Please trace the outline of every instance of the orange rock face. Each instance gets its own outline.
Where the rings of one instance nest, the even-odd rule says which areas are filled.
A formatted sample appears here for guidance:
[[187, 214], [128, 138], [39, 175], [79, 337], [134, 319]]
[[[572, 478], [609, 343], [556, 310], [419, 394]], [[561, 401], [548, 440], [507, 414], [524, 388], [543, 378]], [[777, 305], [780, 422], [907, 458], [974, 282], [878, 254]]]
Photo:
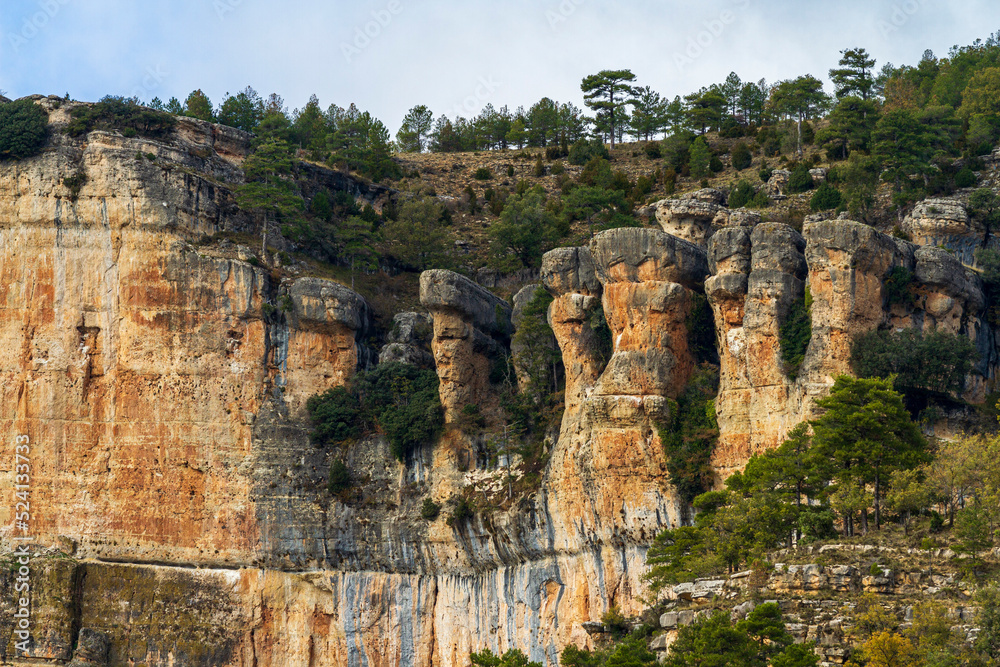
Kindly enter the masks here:
[[[136, 143], [98, 131], [81, 144], [63, 141], [39, 156], [0, 171], [0, 385], [0, 460], [6, 462], [0, 481], [13, 484], [14, 436], [27, 435], [31, 442], [32, 535], [47, 544], [64, 534], [77, 542], [79, 555], [122, 560], [245, 565], [260, 558], [261, 532], [253, 494], [254, 423], [265, 402], [276, 401], [302, 419], [305, 398], [326, 387], [345, 383], [358, 363], [354, 332], [363, 327], [360, 297], [337, 285], [290, 284], [293, 308], [284, 316], [266, 314], [280, 288], [265, 270], [238, 259], [201, 254], [186, 241], [201, 232], [221, 232], [219, 213], [230, 205], [230, 192], [178, 170], [165, 172], [137, 154]], [[81, 164], [89, 176], [76, 201], [67, 198], [61, 178]], [[207, 171], [238, 178], [239, 170], [217, 155]], [[325, 307], [321, 288], [354, 301], [341, 309]], [[169, 157], [179, 146], [151, 144], [142, 148]], [[212, 142], [211, 132], [194, 133], [199, 126], [181, 126], [195, 139]], [[0, 516], [10, 537], [12, 507], [3, 505]]]

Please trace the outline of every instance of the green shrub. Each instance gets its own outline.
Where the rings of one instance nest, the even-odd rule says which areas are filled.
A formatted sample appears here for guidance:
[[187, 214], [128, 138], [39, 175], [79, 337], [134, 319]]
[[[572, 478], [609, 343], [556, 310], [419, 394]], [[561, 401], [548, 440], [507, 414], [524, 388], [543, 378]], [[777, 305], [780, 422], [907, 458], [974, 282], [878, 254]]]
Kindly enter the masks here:
[[328, 488], [331, 494], [337, 494], [350, 487], [351, 483], [350, 472], [344, 461], [338, 458], [332, 462], [329, 475]]
[[765, 208], [770, 205], [770, 200], [766, 192], [762, 189], [755, 194], [752, 199], [748, 202], [747, 207], [756, 209]]
[[842, 195], [838, 189], [825, 181], [816, 190], [810, 201], [810, 208], [814, 211], [822, 211], [836, 209], [842, 204]]
[[533, 174], [536, 178], [540, 178], [545, 176], [546, 172], [546, 168], [540, 153], [537, 159], [533, 170]]
[[556, 161], [550, 168], [550, 172], [552, 175], [559, 176], [565, 173], [565, 167], [562, 161]]
[[723, 163], [720, 158], [716, 155], [712, 155], [710, 159], [709, 166], [711, 172], [715, 173], [719, 173], [723, 171], [725, 167]]
[[451, 516], [448, 520], [448, 524], [453, 527], [458, 524], [475, 518], [475, 508], [472, 502], [464, 496], [459, 496], [456, 501]]
[[689, 503], [713, 486], [714, 474], [710, 461], [719, 435], [718, 425], [714, 411], [714, 401], [718, 385], [718, 368], [705, 363], [692, 377], [685, 391], [672, 407], [668, 422], [657, 426], [667, 459], [667, 468], [671, 481], [682, 499]]
[[515, 169], [513, 165], [508, 165], [507, 170], [507, 176], [512, 179], [515, 175]]
[[141, 106], [136, 99], [112, 96], [107, 96], [94, 105], [75, 107], [71, 112], [71, 120], [64, 131], [71, 136], [79, 136], [96, 129], [105, 130], [116, 130], [150, 138], [161, 138], [167, 136], [173, 129], [177, 120], [170, 114]]
[[956, 174], [954, 180], [956, 188], [967, 188], [975, 186], [977, 183], [977, 179], [975, 174], [971, 168], [965, 167]]
[[909, 398], [922, 394], [947, 394], [960, 392], [964, 386], [965, 380], [979, 354], [970, 340], [965, 336], [936, 331], [924, 334], [914, 329], [907, 329], [898, 332], [891, 330], [873, 331], [858, 336], [851, 342], [851, 367], [860, 378], [885, 378], [895, 376], [895, 387]]
[[781, 354], [785, 372], [789, 378], [794, 380], [797, 376], [802, 363], [812, 335], [811, 324], [811, 309], [812, 299], [808, 286], [803, 298], [794, 302], [779, 330]]
[[430, 498], [425, 498], [421, 508], [421, 517], [426, 520], [431, 521], [435, 520], [439, 515], [441, 507]]
[[317, 446], [336, 443], [358, 437], [360, 433], [359, 422], [361, 414], [361, 406], [357, 396], [343, 387], [335, 387], [321, 394], [310, 397], [307, 401], [306, 407], [314, 426], [310, 439]]
[[493, 178], [493, 175], [489, 168], [485, 167], [478, 167], [474, 173], [474, 178], [477, 180], [489, 180]]
[[672, 167], [666, 167], [663, 172], [663, 176], [664, 188], [667, 195], [675, 193], [678, 174]]
[[688, 334], [688, 349], [698, 364], [705, 362], [718, 363], [718, 355], [716, 345], [715, 324], [713, 312], [705, 296], [698, 293], [693, 293], [691, 307], [685, 323]]
[[793, 194], [805, 192], [814, 187], [814, 182], [808, 168], [805, 164], [800, 164], [792, 170], [788, 183], [788, 191]]
[[70, 201], [76, 201], [83, 186], [87, 181], [87, 173], [81, 168], [72, 175], [63, 179], [63, 185], [70, 190]]
[[690, 150], [689, 167], [691, 176], [697, 179], [701, 179], [709, 175], [711, 170], [712, 154], [704, 138], [699, 136], [691, 146]]
[[831, 539], [837, 537], [837, 531], [834, 524], [834, 516], [833, 512], [827, 509], [806, 509], [799, 514], [798, 521], [799, 528], [806, 539], [817, 540]]
[[393, 455], [403, 462], [417, 447], [433, 441], [443, 427], [444, 421], [438, 390], [438, 377], [435, 371], [421, 369], [411, 365], [399, 363], [390, 363], [377, 366], [374, 370], [359, 375], [355, 383], [366, 413], [372, 416], [389, 441]]
[[759, 175], [760, 179], [765, 183], [768, 182], [773, 174], [773, 169], [765, 166], [760, 170]]
[[592, 158], [597, 157], [609, 160], [611, 155], [601, 139], [593, 139], [589, 141], [584, 139], [580, 139], [571, 146], [568, 157], [569, 162], [574, 165], [581, 166], [587, 164]]
[[352, 391], [339, 386], [307, 400], [307, 408], [313, 421], [312, 441], [319, 445], [334, 443], [358, 437], [364, 432], [376, 428], [384, 433], [390, 444], [393, 455], [402, 462], [418, 447], [433, 441], [443, 427], [443, 412], [438, 392], [438, 379], [434, 370], [424, 370], [404, 363], [390, 363], [377, 366], [374, 370], [359, 373], [354, 382]]
[[656, 141], [649, 141], [644, 147], [644, 152], [649, 159], [660, 159], [662, 156], [662, 151], [661, 144]]
[[750, 167], [753, 160], [752, 153], [745, 143], [741, 141], [736, 144], [732, 149], [731, 153], [732, 167], [737, 170], [742, 170]]
[[29, 99], [0, 104], [0, 159], [22, 159], [38, 154], [47, 140], [48, 115], [44, 109]]
[[564, 150], [562, 146], [557, 144], [550, 145], [545, 148], [544, 155], [546, 161], [552, 161], [560, 159], [568, 155], [568, 149]]
[[728, 208], [735, 209], [747, 206], [753, 199], [756, 194], [756, 192], [752, 185], [745, 179], [739, 181], [730, 194], [728, 200]]
[[607, 611], [602, 616], [601, 621], [604, 627], [605, 631], [610, 632], [615, 639], [621, 639], [628, 632], [629, 628], [628, 620], [620, 611], [617, 605], [612, 604]]
[[913, 274], [908, 268], [901, 266], [897, 266], [892, 269], [886, 278], [885, 283], [885, 289], [887, 297], [887, 303], [890, 307], [894, 305], [901, 305], [905, 307], [912, 307], [914, 304], [914, 296], [912, 288], [913, 278]]

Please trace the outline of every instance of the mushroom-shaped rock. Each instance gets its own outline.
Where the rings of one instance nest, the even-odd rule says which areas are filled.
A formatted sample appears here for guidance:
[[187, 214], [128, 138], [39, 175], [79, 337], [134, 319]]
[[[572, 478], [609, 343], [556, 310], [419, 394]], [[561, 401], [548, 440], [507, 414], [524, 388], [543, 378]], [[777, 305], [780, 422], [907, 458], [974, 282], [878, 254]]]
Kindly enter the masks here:
[[295, 315], [304, 326], [342, 325], [350, 330], [365, 333], [371, 328], [372, 318], [367, 303], [362, 296], [346, 287], [329, 280], [318, 278], [301, 278], [294, 281], [288, 289], [288, 293], [293, 302]]
[[677, 283], [693, 289], [701, 289], [708, 272], [707, 252], [696, 245], [661, 231], [641, 228], [617, 228], [600, 233], [591, 240], [590, 248], [597, 270], [597, 276], [607, 289], [608, 284], [622, 282], [664, 281]]
[[480, 405], [494, 403], [496, 399], [489, 387], [490, 358], [502, 351], [511, 330], [511, 309], [508, 304], [468, 278], [447, 270], [433, 270], [422, 273], [420, 280], [420, 302], [431, 312], [434, 324], [432, 348], [436, 370], [440, 380], [439, 390], [447, 422], [451, 423], [457, 420], [465, 405]]
[[420, 275], [420, 303], [432, 312], [449, 310], [459, 314], [481, 331], [499, 336], [509, 335], [511, 328], [511, 306], [504, 301], [470, 279], [451, 271], [441, 269], [425, 271]]
[[275, 364], [284, 371], [284, 398], [293, 410], [302, 408], [309, 396], [330, 387], [344, 385], [368, 359], [368, 352], [361, 342], [373, 328], [371, 311], [363, 297], [338, 283], [318, 278], [299, 278], [289, 285], [287, 294], [291, 302], [287, 345], [277, 345]]
[[656, 220], [666, 233], [699, 245], [704, 245], [712, 234], [714, 228], [724, 225], [727, 218], [726, 209], [714, 202], [691, 199], [665, 199], [656, 204]]
[[542, 261], [541, 276], [544, 286], [555, 296], [563, 294], [574, 293], [592, 296], [600, 296], [603, 287], [597, 277], [594, 262], [589, 247], [565, 247], [555, 249], [544, 254]]
[[[588, 401], [588, 412], [594, 417], [619, 423], [631, 419], [637, 420], [663, 415], [666, 397], [674, 398], [682, 392], [694, 369], [694, 360], [688, 347], [686, 319], [694, 303], [694, 290], [700, 288], [707, 272], [707, 257], [703, 250], [692, 244], [657, 230], [625, 228], [600, 233], [591, 241], [591, 248], [599, 278], [604, 285], [603, 306], [614, 339], [614, 353], [598, 382], [593, 395]], [[644, 397], [655, 397], [652, 403]]]

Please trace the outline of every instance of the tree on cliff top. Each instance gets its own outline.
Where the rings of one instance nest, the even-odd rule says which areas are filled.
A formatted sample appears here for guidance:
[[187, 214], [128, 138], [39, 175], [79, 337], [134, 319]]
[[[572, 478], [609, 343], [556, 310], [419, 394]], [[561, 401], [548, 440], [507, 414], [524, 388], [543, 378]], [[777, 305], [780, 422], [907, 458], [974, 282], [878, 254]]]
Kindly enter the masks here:
[[410, 109], [404, 118], [402, 125], [396, 136], [401, 152], [422, 152], [427, 146], [427, 139], [433, 124], [433, 113], [424, 105], [419, 105]]
[[616, 130], [627, 118], [623, 107], [633, 103], [634, 88], [629, 84], [637, 78], [631, 71], [627, 70], [603, 70], [597, 74], [585, 77], [581, 85], [586, 106], [594, 110], [597, 115], [596, 125], [598, 129], [609, 133], [611, 137], [611, 146], [615, 145]]
[[0, 158], [20, 159], [37, 154], [45, 143], [47, 132], [48, 115], [44, 109], [29, 99], [0, 104]]
[[189, 94], [185, 102], [185, 115], [214, 123], [215, 119], [211, 102], [201, 89], [198, 89]]
[[823, 85], [821, 81], [810, 75], [805, 75], [793, 80], [787, 80], [778, 84], [772, 93], [772, 103], [777, 112], [796, 118], [797, 124], [797, 150], [800, 158], [802, 154], [802, 122], [807, 119], [821, 112], [827, 107], [828, 97], [823, 91]]
[[293, 160], [290, 147], [285, 141], [273, 139], [260, 145], [245, 161], [243, 166], [247, 182], [237, 188], [236, 201], [241, 208], [260, 211], [270, 218], [280, 220], [285, 223], [298, 222], [305, 208], [304, 201], [296, 190], [293, 177]]

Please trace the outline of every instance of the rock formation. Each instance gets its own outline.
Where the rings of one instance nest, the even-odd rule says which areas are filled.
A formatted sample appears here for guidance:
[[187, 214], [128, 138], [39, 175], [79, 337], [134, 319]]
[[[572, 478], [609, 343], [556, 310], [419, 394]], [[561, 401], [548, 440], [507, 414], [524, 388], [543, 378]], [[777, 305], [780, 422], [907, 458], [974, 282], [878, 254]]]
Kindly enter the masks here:
[[560, 248], [544, 254], [541, 273], [545, 288], [555, 297], [549, 309], [549, 321], [561, 350], [566, 374], [565, 397], [567, 412], [573, 412], [592, 389], [606, 362], [599, 335], [600, 325], [604, 318], [601, 296], [603, 289], [598, 279], [589, 247], [575, 248]]
[[971, 218], [964, 203], [958, 199], [944, 198], [931, 198], [918, 203], [903, 221], [901, 227], [915, 244], [930, 246], [940, 246], [952, 250], [960, 261], [968, 265], [974, 264], [974, 251], [984, 243], [986, 229], [981, 224]]
[[511, 307], [484, 288], [461, 275], [445, 270], [433, 270], [422, 273], [420, 281], [420, 303], [431, 312], [434, 324], [433, 353], [436, 367], [441, 383], [441, 397], [447, 423], [457, 420], [464, 406], [484, 404], [495, 400], [489, 388], [490, 360], [501, 354], [511, 331]]
[[[74, 140], [59, 132], [74, 105], [40, 97], [50, 114], [51, 138], [42, 155], [0, 167], [0, 377], [3, 389], [0, 458], [12, 462], [16, 435], [28, 435], [31, 447], [34, 638], [26, 658], [89, 664], [278, 666], [307, 664], [464, 666], [471, 650], [520, 648], [551, 665], [565, 644], [593, 645], [588, 630], [613, 603], [629, 614], [642, 609], [644, 552], [656, 533], [687, 515], [669, 479], [659, 429], [696, 369], [688, 338], [688, 315], [703, 291], [714, 312], [721, 370], [716, 410], [722, 436], [714, 458], [721, 477], [755, 453], [776, 445], [848, 366], [851, 337], [882, 326], [940, 329], [969, 336], [985, 354], [966, 396], [982, 397], [998, 363], [979, 278], [947, 251], [901, 241], [844, 219], [808, 222], [801, 233], [748, 212], [725, 210], [717, 190], [656, 207], [664, 231], [632, 228], [602, 232], [586, 247], [554, 249], [543, 258], [541, 281], [553, 298], [547, 314], [566, 367], [565, 408], [558, 437], [541, 443], [549, 462], [540, 471], [498, 465], [482, 450], [488, 434], [469, 435], [458, 428], [465, 405], [496, 411], [497, 391], [489, 382], [491, 368], [508, 352], [512, 309], [485, 288], [454, 272], [429, 270], [420, 277], [421, 304], [430, 312], [396, 315], [380, 359], [435, 367], [449, 427], [439, 443], [419, 449], [404, 465], [392, 458], [386, 439], [375, 433], [339, 450], [310, 444], [305, 402], [373, 363], [371, 310], [361, 296], [333, 281], [272, 271], [266, 257], [217, 236], [261, 232], [233, 203], [250, 137], [231, 129], [183, 118], [169, 139], [155, 141], [98, 130]], [[780, 363], [780, 325], [809, 288], [814, 336], [794, 379]], [[0, 570], [0, 660], [14, 657], [12, 572]], [[885, 281], [896, 267], [912, 273], [912, 303], [888, 305]], [[344, 459], [358, 484], [340, 497], [326, 491], [327, 471], [333, 458]], [[382, 197], [368, 187], [312, 165], [317, 179], [359, 195]], [[822, 580], [839, 587], [843, 573], [832, 570], [776, 579], [776, 587]], [[0, 539], [7, 553], [15, 546], [12, 507], [0, 508]], [[455, 513], [459, 498], [483, 498], [489, 510], [462, 516]], [[428, 498], [444, 507], [436, 520], [420, 515]], [[63, 180], [85, 171], [86, 183], [75, 193]], [[520, 496], [508, 496], [508, 474], [523, 484]], [[12, 487], [15, 471], [9, 463], [0, 479]], [[514, 300], [521, 306], [540, 288], [536, 285]]]
[[433, 334], [433, 321], [429, 315], [415, 312], [404, 312], [395, 314], [388, 335], [388, 342], [381, 350], [379, 356], [379, 363], [391, 363], [395, 362], [412, 364], [421, 367], [434, 368], [434, 359], [430, 351]]

